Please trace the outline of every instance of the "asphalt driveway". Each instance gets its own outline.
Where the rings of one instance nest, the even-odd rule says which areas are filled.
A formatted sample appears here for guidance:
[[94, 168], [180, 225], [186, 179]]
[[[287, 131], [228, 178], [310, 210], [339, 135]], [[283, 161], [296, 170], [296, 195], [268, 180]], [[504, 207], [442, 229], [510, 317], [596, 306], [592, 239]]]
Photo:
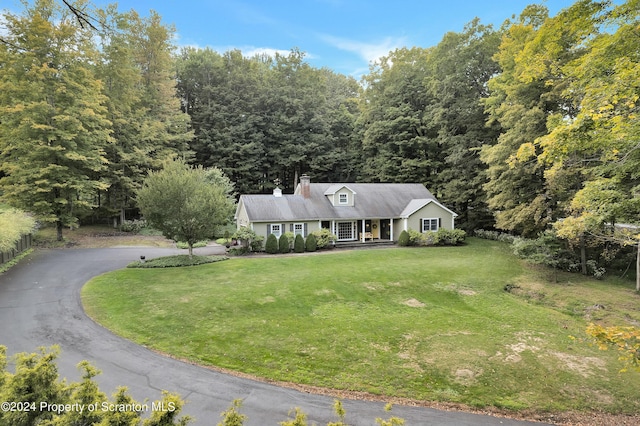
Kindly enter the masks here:
[[[144, 247], [129, 248], [77, 249], [38, 250], [0, 277], [0, 344], [7, 346], [9, 356], [21, 352], [35, 352], [38, 347], [58, 344], [62, 351], [58, 364], [60, 375], [72, 381], [81, 379], [75, 366], [82, 360], [87, 360], [103, 372], [97, 379], [102, 391], [111, 395], [118, 386], [127, 386], [133, 397], [139, 401], [160, 399], [162, 390], [178, 393], [188, 402], [183, 413], [196, 418], [195, 425], [216, 425], [220, 420], [220, 413], [228, 408], [234, 398], [244, 399], [242, 412], [250, 417], [246, 425], [276, 425], [285, 419], [292, 408], [299, 407], [308, 415], [309, 424], [323, 425], [337, 419], [332, 414], [333, 398], [301, 392], [247, 379], [227, 375], [162, 356], [115, 335], [95, 323], [85, 315], [80, 302], [80, 288], [92, 277], [108, 271], [121, 268], [143, 255], [149, 258], [167, 255], [178, 250]], [[539, 424], [489, 416], [416, 407], [394, 406], [393, 414], [406, 420], [406, 425], [514, 425]], [[352, 425], [374, 425], [377, 417], [388, 418], [381, 403], [346, 399], [343, 403], [347, 413], [347, 422]], [[199, 254], [211, 253], [220, 247], [207, 247], [195, 250]]]

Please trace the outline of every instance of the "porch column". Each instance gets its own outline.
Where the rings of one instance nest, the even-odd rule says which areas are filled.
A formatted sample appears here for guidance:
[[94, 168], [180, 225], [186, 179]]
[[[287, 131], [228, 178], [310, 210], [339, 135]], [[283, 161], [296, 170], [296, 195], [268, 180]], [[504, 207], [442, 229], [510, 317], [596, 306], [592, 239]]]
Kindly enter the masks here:
[[365, 242], [365, 221], [364, 219], [360, 222], [362, 222], [362, 226], [361, 239], [362, 242]]
[[394, 224], [394, 220], [392, 217], [390, 220], [390, 241], [392, 241], [394, 240], [393, 236]]

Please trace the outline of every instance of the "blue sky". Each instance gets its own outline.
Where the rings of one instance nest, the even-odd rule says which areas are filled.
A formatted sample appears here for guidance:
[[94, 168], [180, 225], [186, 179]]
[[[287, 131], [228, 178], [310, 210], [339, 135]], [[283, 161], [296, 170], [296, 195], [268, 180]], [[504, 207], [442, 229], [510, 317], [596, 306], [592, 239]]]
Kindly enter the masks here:
[[[460, 32], [466, 23], [478, 16], [482, 23], [499, 27], [506, 19], [518, 14], [529, 4], [540, 2], [548, 7], [552, 16], [574, 3], [574, 0], [394, 0], [182, 0], [119, 0], [118, 4], [121, 11], [133, 9], [145, 17], [152, 8], [161, 15], [164, 22], [175, 26], [177, 35], [176, 44], [180, 46], [209, 47], [221, 52], [237, 48], [246, 54], [277, 51], [286, 52], [295, 47], [306, 53], [307, 62], [316, 67], [328, 67], [336, 72], [357, 77], [368, 72], [369, 62], [399, 47], [429, 47], [437, 44], [448, 31]], [[0, 0], [0, 7], [21, 11], [19, 0]], [[105, 5], [114, 1], [92, 0], [97, 5]]]

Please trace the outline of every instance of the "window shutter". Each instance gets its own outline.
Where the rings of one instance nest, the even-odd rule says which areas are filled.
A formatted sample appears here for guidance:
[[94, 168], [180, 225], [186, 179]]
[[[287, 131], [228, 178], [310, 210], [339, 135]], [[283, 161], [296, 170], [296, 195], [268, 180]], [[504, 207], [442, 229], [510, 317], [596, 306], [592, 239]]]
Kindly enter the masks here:
[[294, 225], [292, 222], [290, 225], [290, 232], [294, 232]]
[[442, 219], [440, 218], [438, 218], [438, 228], [442, 227]]
[[286, 224], [282, 223], [284, 224], [281, 224], [281, 235], [284, 235], [286, 231]]
[[272, 233], [271, 230], [271, 225], [269, 222], [267, 225], [267, 237]]
[[303, 228], [303, 237], [305, 237], [306, 239], [308, 232], [308, 224], [306, 223], [304, 223]]

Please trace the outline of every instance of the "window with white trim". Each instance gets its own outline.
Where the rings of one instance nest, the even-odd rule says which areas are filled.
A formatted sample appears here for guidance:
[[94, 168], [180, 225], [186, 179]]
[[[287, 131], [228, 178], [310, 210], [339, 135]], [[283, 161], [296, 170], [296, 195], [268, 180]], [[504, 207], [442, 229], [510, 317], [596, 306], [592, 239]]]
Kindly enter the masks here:
[[282, 234], [282, 225], [280, 224], [270, 224], [270, 234], [274, 234], [275, 236], [279, 238]]
[[304, 238], [304, 224], [302, 223], [295, 223], [293, 227], [294, 236], [295, 235], [302, 235]]
[[423, 218], [422, 221], [422, 232], [437, 231], [439, 226], [439, 219], [437, 218]]
[[353, 222], [337, 222], [337, 239], [341, 241], [348, 240], [352, 240], [356, 238], [354, 238], [355, 232], [354, 233], [355, 223]]
[[340, 193], [339, 196], [339, 203], [340, 205], [344, 205], [348, 204], [348, 194], [346, 193]]

